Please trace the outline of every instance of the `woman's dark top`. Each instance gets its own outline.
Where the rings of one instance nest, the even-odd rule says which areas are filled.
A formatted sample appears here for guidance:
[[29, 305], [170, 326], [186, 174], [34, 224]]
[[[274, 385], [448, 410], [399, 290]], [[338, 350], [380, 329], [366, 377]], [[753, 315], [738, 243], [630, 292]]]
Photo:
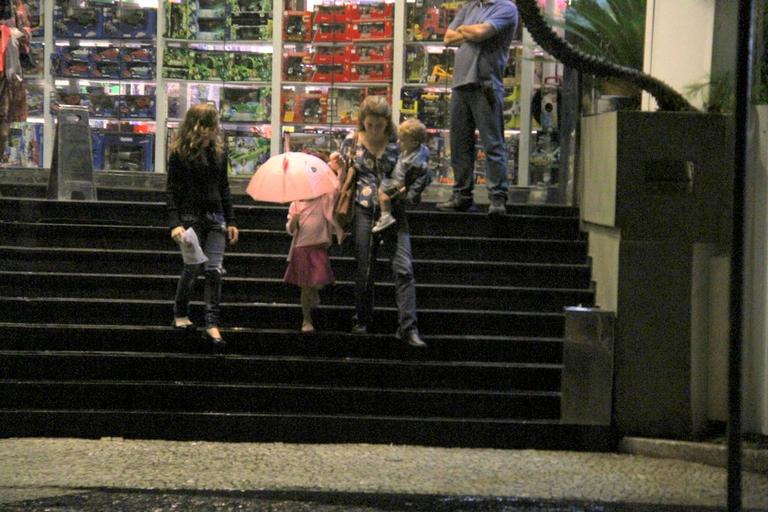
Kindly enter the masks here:
[[201, 158], [193, 161], [185, 161], [176, 153], [171, 153], [168, 163], [166, 191], [166, 199], [169, 224], [171, 228], [183, 225], [182, 216], [187, 215], [202, 217], [207, 213], [223, 213], [227, 226], [236, 226], [236, 221], [233, 210], [230, 190], [227, 175], [227, 156], [226, 152], [217, 160], [213, 148], [209, 148], [205, 159]]

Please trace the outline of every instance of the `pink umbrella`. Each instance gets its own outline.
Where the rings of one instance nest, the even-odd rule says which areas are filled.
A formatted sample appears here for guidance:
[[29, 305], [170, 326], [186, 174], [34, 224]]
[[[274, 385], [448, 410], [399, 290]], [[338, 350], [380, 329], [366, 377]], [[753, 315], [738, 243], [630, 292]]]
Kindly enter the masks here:
[[288, 152], [273, 156], [258, 168], [250, 181], [246, 191], [254, 200], [281, 203], [285, 203], [297, 200], [306, 200], [315, 198], [338, 189], [339, 183], [335, 174], [325, 162], [319, 158], [305, 153], [297, 152]]

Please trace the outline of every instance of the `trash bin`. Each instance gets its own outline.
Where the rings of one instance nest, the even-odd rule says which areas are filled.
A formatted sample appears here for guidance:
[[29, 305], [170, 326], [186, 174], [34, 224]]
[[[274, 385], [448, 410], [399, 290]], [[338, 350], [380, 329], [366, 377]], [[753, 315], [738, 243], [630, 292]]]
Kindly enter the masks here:
[[610, 425], [612, 414], [614, 337], [615, 313], [597, 308], [579, 307], [565, 307], [565, 340], [563, 350], [563, 367], [561, 385], [561, 421], [568, 424], [591, 425]]

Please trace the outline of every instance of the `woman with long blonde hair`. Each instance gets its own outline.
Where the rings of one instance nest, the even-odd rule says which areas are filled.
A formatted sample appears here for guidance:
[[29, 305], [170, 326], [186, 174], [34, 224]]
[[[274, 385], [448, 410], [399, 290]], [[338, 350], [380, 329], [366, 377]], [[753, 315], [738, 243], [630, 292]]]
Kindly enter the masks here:
[[[212, 104], [196, 104], [188, 110], [170, 147], [167, 172], [166, 200], [171, 237], [181, 247], [184, 263], [175, 298], [173, 328], [190, 330], [194, 325], [189, 318], [188, 310], [193, 286], [196, 278], [202, 270], [205, 276], [205, 329], [202, 336], [216, 349], [222, 349], [225, 344], [219, 329], [221, 286], [223, 271], [222, 263], [226, 243], [236, 244], [239, 234], [234, 216], [227, 174], [227, 154], [219, 133], [219, 119], [217, 109]], [[194, 258], [194, 245], [198, 245], [207, 259], [203, 264]]]

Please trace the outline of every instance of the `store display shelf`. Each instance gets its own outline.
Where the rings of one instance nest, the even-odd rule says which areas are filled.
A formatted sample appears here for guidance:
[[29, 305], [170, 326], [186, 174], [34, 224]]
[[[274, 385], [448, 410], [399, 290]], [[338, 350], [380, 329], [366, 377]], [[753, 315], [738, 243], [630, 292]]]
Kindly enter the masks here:
[[127, 123], [133, 125], [152, 125], [156, 124], [156, 120], [152, 118], [139, 118], [117, 117], [92, 117], [88, 120], [92, 123], [96, 122], [99, 123]]
[[333, 47], [342, 46], [350, 44], [386, 43], [393, 43], [393, 38], [378, 38], [372, 39], [347, 40], [331, 41], [309, 41], [305, 42], [299, 41], [283, 41], [283, 47], [294, 47], [298, 46], [305, 47], [309, 46], [328, 47]]
[[425, 40], [417, 41], [413, 40], [404, 42], [405, 45], [414, 46], [446, 46], [443, 40], [439, 39], [440, 40]]
[[285, 131], [294, 132], [293, 128], [315, 129], [324, 130], [328, 130], [330, 131], [335, 129], [342, 130], [351, 130], [356, 128], [358, 124], [320, 123], [291, 123], [283, 122], [282, 125]]
[[108, 78], [84, 77], [55, 77], [54, 82], [54, 87], [61, 87], [70, 85], [72, 82], [76, 82], [80, 85], [90, 85], [90, 83], [94, 83], [112, 85], [130, 85], [134, 84], [149, 85], [156, 85], [156, 79], [138, 79], [132, 78], [128, 79]]
[[280, 84], [284, 87], [310, 87], [317, 88], [321, 87], [330, 88], [336, 88], [368, 86], [379, 86], [392, 84], [390, 80], [383, 80], [379, 81], [347, 81], [343, 82], [339, 81], [333, 82], [302, 82], [284, 81]]
[[404, 83], [401, 87], [408, 88], [417, 88], [430, 90], [431, 89], [437, 90], [444, 91], [451, 88], [450, 82], [446, 83], [442, 83], [414, 82], [409, 83]]
[[205, 39], [163, 39], [167, 46], [178, 48], [185, 46], [210, 46], [216, 49], [228, 50], [232, 50], [231, 46], [247, 46], [260, 51], [257, 53], [272, 53], [274, 41], [243, 39], [244, 40], [230, 39], [220, 41]]
[[201, 80], [187, 79], [165, 78], [162, 80], [166, 83], [179, 83], [189, 85], [194, 85], [205, 84], [238, 87], [258, 86], [259, 87], [271, 87], [271, 81], [244, 81], [222, 80]]
[[154, 45], [157, 39], [153, 38], [128, 38], [124, 39], [118, 38], [68, 38], [56, 37], [55, 46], [102, 46], [106, 47], [113, 46], [131, 46]]

